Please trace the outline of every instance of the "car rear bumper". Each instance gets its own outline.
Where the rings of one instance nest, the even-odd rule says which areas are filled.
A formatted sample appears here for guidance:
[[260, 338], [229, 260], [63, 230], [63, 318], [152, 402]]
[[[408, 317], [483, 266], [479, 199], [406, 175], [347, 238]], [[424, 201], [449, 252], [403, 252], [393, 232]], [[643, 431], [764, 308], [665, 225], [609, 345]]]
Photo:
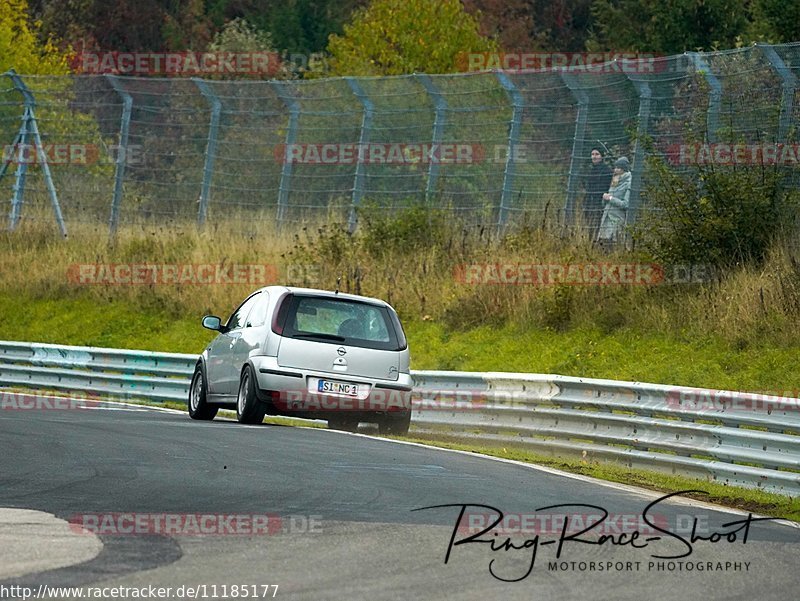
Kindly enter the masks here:
[[[258, 383], [258, 397], [270, 406], [270, 412], [289, 415], [318, 417], [352, 415], [353, 418], [378, 414], [396, 414], [410, 411], [413, 382], [410, 374], [400, 373], [397, 380], [378, 380], [339, 373], [321, 372], [279, 367], [276, 357], [252, 357]], [[357, 397], [341, 394], [317, 392], [311, 384], [319, 379], [343, 381], [359, 385], [359, 393]]]

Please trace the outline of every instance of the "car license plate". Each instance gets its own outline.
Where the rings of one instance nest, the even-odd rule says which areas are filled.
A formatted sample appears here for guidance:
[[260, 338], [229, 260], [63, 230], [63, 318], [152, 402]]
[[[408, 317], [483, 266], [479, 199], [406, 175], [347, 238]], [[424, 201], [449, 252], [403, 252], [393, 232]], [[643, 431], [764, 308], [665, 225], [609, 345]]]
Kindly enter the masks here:
[[318, 385], [318, 392], [323, 393], [339, 394], [348, 396], [357, 397], [358, 395], [358, 385], [356, 384], [336, 381], [324, 380], [319, 380]]

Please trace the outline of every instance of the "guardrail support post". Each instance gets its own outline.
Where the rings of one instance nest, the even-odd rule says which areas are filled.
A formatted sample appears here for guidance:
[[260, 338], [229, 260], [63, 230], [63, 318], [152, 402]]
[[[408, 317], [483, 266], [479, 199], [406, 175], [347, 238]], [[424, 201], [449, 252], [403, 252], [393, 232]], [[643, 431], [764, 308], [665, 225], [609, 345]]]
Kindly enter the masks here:
[[[424, 74], [416, 74], [415, 76], [424, 88], [433, 101], [435, 110], [435, 114], [432, 137], [432, 144], [434, 148], [441, 147], [446, 120], [447, 103], [440, 91], [435, 86], [429, 76]], [[429, 203], [434, 195], [439, 172], [439, 161], [431, 160], [429, 164], [425, 201]]]
[[211, 113], [205, 158], [201, 193], [199, 201], [198, 220], [198, 226], [203, 228], [207, 215], [211, 183], [215, 160], [222, 104], [218, 97], [206, 82], [198, 78], [191, 78], [205, 99], [211, 104]]
[[580, 162], [584, 159], [583, 152], [588, 118], [589, 98], [585, 91], [580, 87], [574, 75], [562, 71], [561, 78], [578, 103], [570, 164], [567, 187], [567, 195], [565, 205], [565, 222], [571, 225], [575, 222], [576, 201], [578, 193], [580, 174]]
[[288, 209], [288, 199], [291, 187], [291, 182], [293, 170], [293, 164], [290, 159], [291, 155], [290, 150], [296, 141], [300, 112], [300, 104], [293, 94], [288, 91], [289, 84], [281, 81], [272, 81], [271, 84], [276, 94], [289, 110], [289, 118], [284, 147], [284, 152], [277, 207], [277, 220], [279, 228], [283, 223]]
[[347, 76], [345, 79], [348, 85], [363, 106], [363, 114], [359, 140], [359, 151], [356, 166], [350, 213], [349, 218], [349, 229], [351, 233], [355, 230], [357, 219], [357, 208], [360, 204], [363, 195], [365, 175], [365, 164], [363, 160], [363, 154], [365, 146], [369, 143], [371, 126], [374, 113], [374, 105], [356, 79]]
[[115, 182], [109, 224], [109, 234], [112, 239], [115, 237], [119, 220], [119, 212], [123, 190], [124, 176], [128, 152], [128, 141], [133, 99], [131, 95], [123, 86], [117, 76], [106, 74], [106, 78], [115, 91], [119, 94], [123, 101], [123, 107], [121, 119], [119, 139], [119, 148], [116, 160], [115, 177]]
[[499, 230], [506, 225], [508, 210], [511, 204], [512, 190], [515, 174], [515, 164], [524, 108], [524, 101], [521, 93], [506, 74], [501, 71], [495, 71], [495, 75], [511, 101], [513, 109], [509, 129], [507, 153], [505, 163], [503, 185], [500, 202], [497, 225]]
[[703, 57], [698, 52], [690, 52], [686, 53], [692, 62], [697, 73], [702, 73], [709, 85], [710, 89], [709, 99], [707, 113], [707, 136], [709, 143], [717, 142], [717, 134], [719, 127], [719, 118], [721, 109], [722, 93], [722, 86], [719, 80], [712, 72], [709, 66]]
[[755, 44], [762, 51], [769, 62], [775, 69], [782, 80], [782, 93], [777, 142], [787, 142], [791, 125], [794, 97], [798, 82], [797, 76], [787, 66], [771, 45], [760, 43]]

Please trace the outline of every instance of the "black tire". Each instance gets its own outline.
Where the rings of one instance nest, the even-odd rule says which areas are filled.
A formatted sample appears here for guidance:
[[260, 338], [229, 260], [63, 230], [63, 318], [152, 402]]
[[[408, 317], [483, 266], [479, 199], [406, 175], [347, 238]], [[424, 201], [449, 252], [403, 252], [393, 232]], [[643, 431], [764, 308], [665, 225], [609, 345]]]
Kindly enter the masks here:
[[331, 429], [349, 432], [357, 432], [359, 423], [357, 419], [346, 417], [336, 417], [328, 419], [328, 428]]
[[199, 420], [212, 420], [217, 414], [219, 407], [207, 404], [207, 384], [204, 369], [201, 361], [197, 363], [190, 386], [189, 393], [189, 397], [187, 401], [189, 415], [192, 419]]
[[236, 406], [238, 422], [244, 424], [261, 424], [266, 413], [266, 405], [258, 400], [256, 389], [258, 385], [250, 365], [246, 365], [241, 374]]
[[380, 434], [395, 435], [406, 435], [409, 431], [411, 419], [411, 411], [407, 411], [398, 415], [389, 415], [382, 417], [378, 424]]

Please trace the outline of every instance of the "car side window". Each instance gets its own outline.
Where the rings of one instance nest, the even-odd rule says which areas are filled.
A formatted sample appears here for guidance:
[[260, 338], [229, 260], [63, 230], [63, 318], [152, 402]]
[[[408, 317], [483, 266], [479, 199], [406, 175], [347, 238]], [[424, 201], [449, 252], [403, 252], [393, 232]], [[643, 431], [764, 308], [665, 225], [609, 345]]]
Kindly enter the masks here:
[[262, 295], [259, 293], [255, 293], [244, 301], [233, 313], [230, 317], [226, 325], [229, 330], [235, 330], [244, 327], [248, 315], [253, 307]]
[[259, 294], [256, 302], [247, 319], [245, 327], [259, 327], [264, 325], [266, 321], [267, 313], [269, 302], [269, 295], [266, 293]]

